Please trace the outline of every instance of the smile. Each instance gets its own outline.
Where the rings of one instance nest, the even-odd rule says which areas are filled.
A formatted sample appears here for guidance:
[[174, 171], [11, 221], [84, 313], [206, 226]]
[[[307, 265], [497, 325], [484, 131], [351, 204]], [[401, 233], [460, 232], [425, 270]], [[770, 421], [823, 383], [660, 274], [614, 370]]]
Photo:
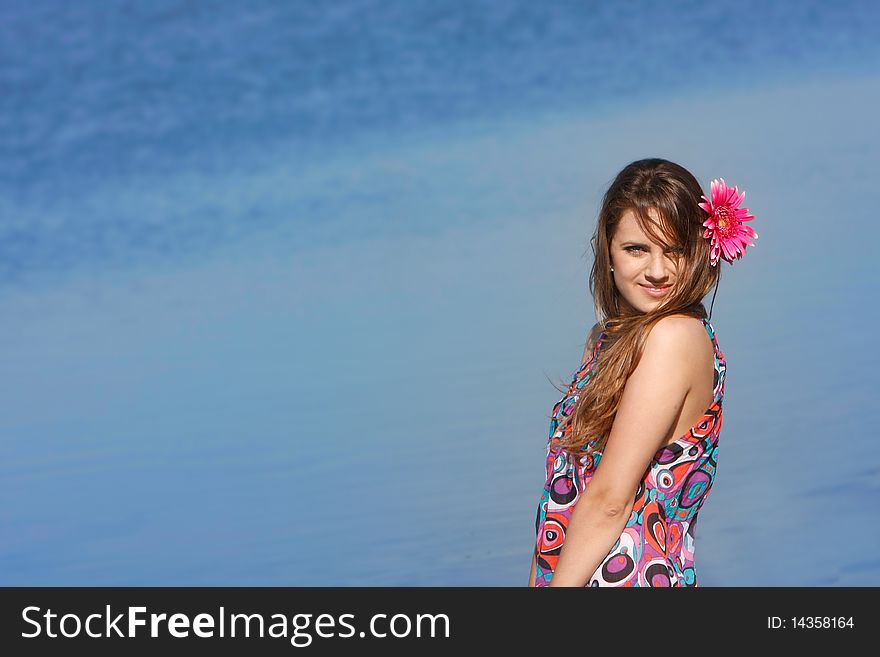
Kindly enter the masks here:
[[652, 287], [639, 284], [640, 286], [647, 294], [653, 298], [661, 298], [667, 293], [671, 286], [669, 285], [664, 286], [660, 287]]

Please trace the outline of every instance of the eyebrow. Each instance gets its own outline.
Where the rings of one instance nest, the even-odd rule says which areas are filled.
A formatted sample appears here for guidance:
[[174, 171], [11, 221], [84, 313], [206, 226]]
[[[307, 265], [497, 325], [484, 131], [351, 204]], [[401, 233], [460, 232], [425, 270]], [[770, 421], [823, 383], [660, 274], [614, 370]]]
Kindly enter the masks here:
[[[636, 246], [644, 248], [650, 251], [650, 245], [642, 243], [631, 241], [626, 241], [621, 243], [621, 247], [632, 246]], [[680, 248], [674, 245], [668, 248]]]

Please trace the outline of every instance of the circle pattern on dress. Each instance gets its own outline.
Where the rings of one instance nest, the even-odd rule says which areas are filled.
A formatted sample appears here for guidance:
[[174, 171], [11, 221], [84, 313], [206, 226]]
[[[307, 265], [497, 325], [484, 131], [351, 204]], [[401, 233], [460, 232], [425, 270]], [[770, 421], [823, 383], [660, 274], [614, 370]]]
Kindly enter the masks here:
[[[716, 470], [718, 442], [723, 419], [722, 404], [726, 371], [726, 362], [717, 342], [713, 328], [707, 319], [702, 321], [712, 342], [715, 355], [714, 398], [712, 405], [686, 434], [658, 450], [641, 479], [630, 515], [620, 537], [587, 581], [585, 586], [639, 586], [666, 587], [699, 586], [694, 560], [694, 528], [699, 512], [710, 493]], [[581, 494], [588, 486], [601, 461], [602, 452], [582, 456], [576, 464], [571, 464], [559, 448], [559, 442], [570, 433], [570, 416], [575, 407], [578, 392], [589, 380], [591, 371], [600, 353], [605, 334], [601, 333], [587, 362], [575, 372], [567, 394], [554, 405], [551, 415], [545, 467], [546, 478], [536, 516], [536, 586], [548, 586], [555, 570], [573, 510]]]

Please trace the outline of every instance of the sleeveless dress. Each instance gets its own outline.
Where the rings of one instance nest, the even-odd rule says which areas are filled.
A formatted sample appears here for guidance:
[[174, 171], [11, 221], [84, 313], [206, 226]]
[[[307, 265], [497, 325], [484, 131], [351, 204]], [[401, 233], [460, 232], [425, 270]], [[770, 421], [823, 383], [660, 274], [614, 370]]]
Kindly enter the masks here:
[[[645, 471], [636, 494], [631, 514], [620, 537], [585, 586], [607, 586], [698, 587], [694, 556], [694, 534], [698, 513], [710, 493], [715, 476], [719, 435], [722, 423], [722, 407], [726, 362], [717, 342], [714, 329], [707, 318], [702, 319], [714, 349], [714, 400], [698, 422], [674, 442], [660, 448]], [[575, 373], [566, 395], [555, 404], [551, 416], [546, 462], [546, 478], [536, 517], [536, 587], [546, 587], [551, 580], [560, 554], [571, 515], [581, 492], [587, 487], [601, 460], [602, 452], [581, 457], [575, 469], [557, 445], [570, 431], [570, 415], [578, 398], [578, 393], [588, 382], [606, 334], [601, 332], [590, 357]]]

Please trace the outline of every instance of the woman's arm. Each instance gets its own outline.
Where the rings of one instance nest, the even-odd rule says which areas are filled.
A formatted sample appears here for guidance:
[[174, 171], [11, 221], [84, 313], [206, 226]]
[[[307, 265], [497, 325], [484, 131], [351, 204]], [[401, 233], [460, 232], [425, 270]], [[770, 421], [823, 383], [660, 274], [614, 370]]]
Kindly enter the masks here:
[[581, 494], [570, 519], [563, 546], [550, 586], [584, 586], [609, 553], [620, 536], [629, 518], [640, 482], [654, 455], [671, 436], [691, 384], [695, 329], [704, 330], [689, 318], [665, 317], [656, 323], [647, 337], [640, 361], [626, 383], [609, 437], [596, 471], [587, 487]]

